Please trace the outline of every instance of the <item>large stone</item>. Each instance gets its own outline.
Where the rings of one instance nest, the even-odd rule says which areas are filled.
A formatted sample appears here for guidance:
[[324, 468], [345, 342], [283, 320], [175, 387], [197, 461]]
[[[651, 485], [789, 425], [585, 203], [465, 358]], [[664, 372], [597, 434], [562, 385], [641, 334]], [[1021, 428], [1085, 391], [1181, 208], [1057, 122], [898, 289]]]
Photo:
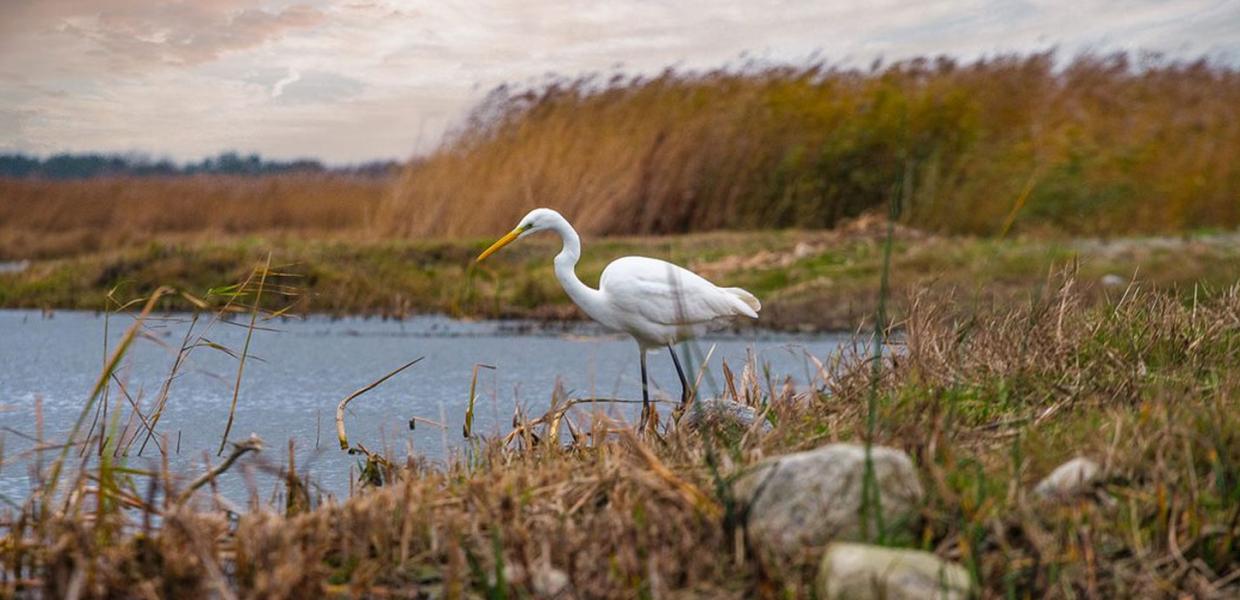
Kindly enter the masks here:
[[[749, 542], [763, 559], [795, 558], [835, 540], [860, 538], [864, 533], [861, 511], [866, 458], [865, 446], [856, 444], [832, 444], [812, 450], [771, 458], [760, 462], [738, 478], [733, 487], [734, 494], [745, 515], [745, 526]], [[910, 458], [900, 450], [875, 446], [871, 451], [881, 510], [870, 513], [870, 532], [877, 532], [878, 513], [888, 529], [910, 520], [924, 493]]]
[[1095, 461], [1082, 457], [1077, 457], [1059, 466], [1035, 486], [1034, 492], [1038, 497], [1048, 500], [1064, 500], [1088, 494], [1093, 491], [1102, 469]]
[[816, 585], [817, 597], [827, 600], [920, 600], [924, 599], [961, 600], [972, 597], [976, 591], [968, 572], [960, 565], [940, 559], [932, 553], [916, 550], [898, 549], [852, 543], [833, 543], [827, 549], [820, 564]]

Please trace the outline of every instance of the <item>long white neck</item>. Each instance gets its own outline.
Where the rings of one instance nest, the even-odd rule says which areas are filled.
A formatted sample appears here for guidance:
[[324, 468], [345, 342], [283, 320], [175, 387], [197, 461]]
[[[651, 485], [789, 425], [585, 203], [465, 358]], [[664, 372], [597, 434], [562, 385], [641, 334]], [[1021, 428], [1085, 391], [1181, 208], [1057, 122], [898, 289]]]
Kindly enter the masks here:
[[604, 302], [601, 292], [584, 284], [576, 275], [575, 268], [581, 254], [580, 236], [566, 220], [561, 218], [551, 227], [561, 237], [563, 245], [561, 250], [554, 260], [555, 274], [568, 296], [592, 318], [598, 320], [605, 315]]

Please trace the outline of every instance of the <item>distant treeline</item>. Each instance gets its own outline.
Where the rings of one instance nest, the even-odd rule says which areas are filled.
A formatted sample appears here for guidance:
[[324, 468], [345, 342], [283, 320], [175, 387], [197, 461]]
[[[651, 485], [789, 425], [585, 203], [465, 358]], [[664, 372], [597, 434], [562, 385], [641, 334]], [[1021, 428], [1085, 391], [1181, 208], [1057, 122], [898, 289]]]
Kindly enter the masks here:
[[704, 72], [667, 71], [657, 77], [588, 78], [556, 81], [530, 89], [498, 88], [439, 150], [406, 168], [395, 194], [386, 198], [375, 221], [397, 235], [497, 234], [509, 228], [525, 211], [537, 206], [557, 207], [584, 232], [600, 234], [669, 233], [717, 229], [830, 228], [843, 219], [897, 203], [902, 220], [917, 227], [951, 233], [1054, 232], [1083, 235], [1168, 232], [1240, 225], [1240, 68], [1212, 60], [1175, 61], [1143, 54], [1085, 55], [1068, 60], [1041, 53], [992, 57], [971, 62], [929, 57], [860, 69], [829, 65], [737, 67]]
[[226, 152], [200, 161], [179, 164], [167, 159], [153, 159], [147, 156], [130, 154], [64, 153], [43, 158], [21, 154], [0, 154], [0, 177], [60, 180], [121, 176], [167, 176], [203, 174], [253, 176], [298, 173], [328, 173], [378, 177], [394, 174], [400, 165], [394, 161], [374, 161], [348, 166], [327, 166], [318, 160], [304, 159], [285, 161], [265, 159], [256, 154], [244, 155], [234, 152]]

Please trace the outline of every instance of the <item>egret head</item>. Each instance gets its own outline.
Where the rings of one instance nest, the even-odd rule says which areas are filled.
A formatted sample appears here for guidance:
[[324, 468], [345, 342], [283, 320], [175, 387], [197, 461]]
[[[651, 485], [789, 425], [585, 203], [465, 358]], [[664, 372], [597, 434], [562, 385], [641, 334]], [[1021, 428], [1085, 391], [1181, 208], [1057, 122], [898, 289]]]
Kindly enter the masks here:
[[523, 238], [528, 235], [552, 228], [565, 220], [559, 213], [551, 209], [539, 208], [531, 211], [525, 215], [514, 229], [498, 240], [478, 256], [477, 261], [480, 262], [503, 247], [516, 240]]

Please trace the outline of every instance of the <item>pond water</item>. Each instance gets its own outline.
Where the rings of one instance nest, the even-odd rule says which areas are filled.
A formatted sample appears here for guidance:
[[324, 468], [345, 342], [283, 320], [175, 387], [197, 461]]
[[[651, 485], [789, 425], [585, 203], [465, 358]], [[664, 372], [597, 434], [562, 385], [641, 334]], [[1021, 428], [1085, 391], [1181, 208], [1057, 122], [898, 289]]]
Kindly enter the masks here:
[[[349, 438], [374, 450], [389, 448], [400, 458], [411, 448], [416, 455], [439, 462], [462, 445], [462, 425], [475, 363], [494, 366], [479, 372], [474, 432], [492, 436], [508, 432], [516, 402], [532, 417], [543, 414], [558, 379], [571, 396], [641, 399], [637, 347], [631, 340], [582, 323], [549, 329], [512, 321], [465, 322], [437, 316], [395, 320], [315, 317], [267, 321], [254, 333], [241, 383], [231, 440], [240, 440], [254, 432], [266, 442], [267, 451], [241, 459], [243, 465], [220, 478], [221, 494], [242, 504], [253, 489], [265, 496], [278, 487], [268, 468], [286, 464], [289, 440], [293, 440], [298, 471], [305, 472], [322, 495], [346, 496], [359, 460], [338, 450], [333, 413], [339, 400], [416, 357], [425, 359], [351, 402], [346, 420]], [[0, 493], [13, 500], [27, 496], [34, 463], [54, 459], [55, 452], [31, 453], [39, 435], [36, 405], [42, 412], [42, 440], [64, 442], [103, 367], [105, 339], [112, 348], [134, 320], [128, 314], [105, 316], [87, 312], [0, 311], [0, 438], [3, 444]], [[233, 356], [204, 344], [190, 352], [172, 381], [166, 408], [156, 430], [167, 440], [171, 471], [188, 478], [202, 472], [206, 453], [214, 464], [232, 400], [238, 364]], [[713, 348], [702, 386], [702, 395], [715, 394], [722, 384], [717, 374], [723, 359], [737, 370], [752, 352], [778, 382], [787, 376], [803, 386], [813, 369], [809, 353], [823, 360], [847, 340], [843, 336], [775, 334], [758, 330], [708, 337], [681, 351], [698, 354], [694, 366]], [[186, 314], [151, 317], [115, 375], [133, 400], [149, 416], [192, 319]], [[193, 336], [239, 352], [246, 337], [246, 321], [210, 323], [204, 318], [194, 325]], [[680, 386], [667, 351], [649, 356], [653, 394], [678, 399]], [[152, 441], [139, 457], [140, 435], [124, 461], [133, 468], [159, 468], [159, 452]], [[611, 405], [602, 409], [633, 419], [640, 405]], [[109, 393], [113, 414], [118, 403], [128, 403], [115, 383]], [[407, 424], [415, 417], [445, 424], [443, 429], [422, 421], [413, 431]]]

